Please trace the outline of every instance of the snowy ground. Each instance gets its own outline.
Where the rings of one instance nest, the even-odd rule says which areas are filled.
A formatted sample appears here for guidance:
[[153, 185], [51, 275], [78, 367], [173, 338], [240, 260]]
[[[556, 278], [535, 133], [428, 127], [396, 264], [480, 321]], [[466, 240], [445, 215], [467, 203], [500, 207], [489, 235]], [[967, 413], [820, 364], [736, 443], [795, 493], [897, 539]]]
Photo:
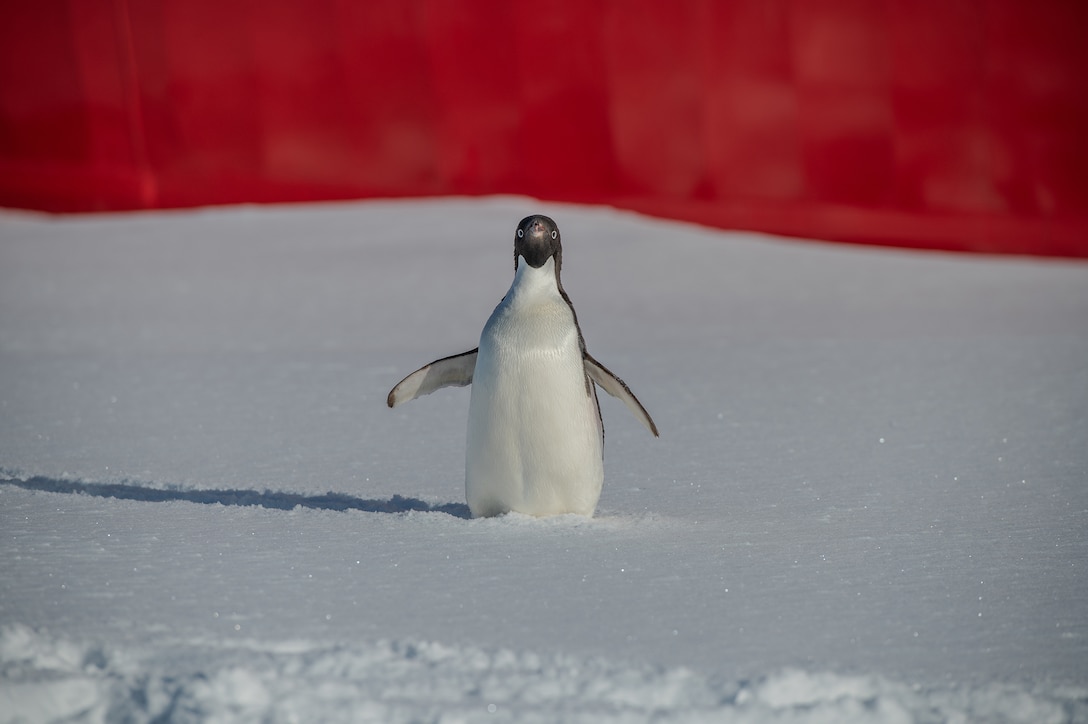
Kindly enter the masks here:
[[[794, 242], [654, 220], [616, 211], [501, 198], [213, 210], [54, 219], [10, 212], [0, 213], [0, 721], [97, 720], [430, 721], [1088, 721], [1088, 263], [956, 256]], [[391, 411], [383, 403], [390, 386], [423, 362], [474, 347], [483, 323], [510, 283], [513, 226], [533, 210], [556, 217], [565, 237], [564, 277], [592, 354], [626, 379], [653, 415], [663, 435], [654, 441], [618, 401], [601, 396], [606, 428], [606, 482], [597, 518], [467, 520], [462, 477], [468, 390], [445, 390]]]

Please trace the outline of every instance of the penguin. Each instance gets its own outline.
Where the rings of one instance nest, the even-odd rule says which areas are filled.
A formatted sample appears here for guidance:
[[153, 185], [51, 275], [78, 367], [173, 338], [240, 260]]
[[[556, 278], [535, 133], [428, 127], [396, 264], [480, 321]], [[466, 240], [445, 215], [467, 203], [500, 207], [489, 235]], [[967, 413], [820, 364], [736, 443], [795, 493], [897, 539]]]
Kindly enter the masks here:
[[603, 486], [603, 424], [595, 386], [623, 401], [636, 418], [656, 437], [660, 436], [652, 418], [627, 385], [588, 353], [573, 305], [561, 282], [562, 251], [561, 236], [555, 221], [544, 215], [531, 215], [517, 225], [514, 240], [514, 277], [510, 288], [487, 320], [476, 349], [431, 362], [403, 379], [389, 393], [386, 404], [391, 408], [444, 387], [471, 385], [466, 444], [465, 484], [467, 503], [474, 518], [515, 512], [535, 516], [578, 514], [592, 518]]

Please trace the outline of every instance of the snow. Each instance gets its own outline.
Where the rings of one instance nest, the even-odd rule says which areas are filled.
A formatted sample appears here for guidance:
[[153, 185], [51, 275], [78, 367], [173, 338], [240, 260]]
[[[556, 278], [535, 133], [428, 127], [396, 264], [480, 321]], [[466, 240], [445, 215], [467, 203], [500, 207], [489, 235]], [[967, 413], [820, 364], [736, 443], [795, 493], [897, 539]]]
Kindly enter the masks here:
[[[1088, 721], [1088, 267], [1070, 261], [973, 257], [821, 244], [713, 230], [606, 209], [502, 197], [203, 210], [55, 218], [15, 212], [0, 213], [0, 721], [674, 721], [801, 722]], [[597, 517], [469, 519], [462, 486], [468, 389], [449, 389], [389, 411], [384, 396], [401, 377], [432, 359], [470, 349], [512, 277], [512, 228], [533, 211], [553, 216], [564, 233], [564, 279], [592, 354], [629, 383], [659, 425], [656, 441], [618, 401], [604, 395], [606, 479]]]

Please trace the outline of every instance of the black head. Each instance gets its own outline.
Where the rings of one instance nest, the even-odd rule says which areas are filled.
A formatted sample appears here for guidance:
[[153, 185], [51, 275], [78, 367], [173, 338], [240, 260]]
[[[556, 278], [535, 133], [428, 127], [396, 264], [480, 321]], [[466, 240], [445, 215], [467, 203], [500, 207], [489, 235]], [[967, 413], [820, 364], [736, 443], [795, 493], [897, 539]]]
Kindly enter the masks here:
[[523, 258], [532, 268], [541, 268], [550, 257], [555, 256], [557, 275], [561, 260], [561, 237], [557, 226], [551, 218], [541, 215], [534, 215], [525, 218], [518, 224], [514, 242], [515, 270], [517, 269], [519, 257]]

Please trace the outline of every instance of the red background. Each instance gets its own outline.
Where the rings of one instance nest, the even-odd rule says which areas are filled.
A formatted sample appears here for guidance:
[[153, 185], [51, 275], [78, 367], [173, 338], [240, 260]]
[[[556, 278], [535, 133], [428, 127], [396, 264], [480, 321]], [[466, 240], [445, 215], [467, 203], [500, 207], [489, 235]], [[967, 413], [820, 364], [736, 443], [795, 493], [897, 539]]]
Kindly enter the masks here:
[[56, 211], [87, 211], [389, 196], [510, 193], [614, 205], [708, 224], [814, 237], [945, 249], [1088, 256], [1088, 3], [1071, 0], [840, 0], [540, 1], [474, 0], [0, 0], [0, 204]]

